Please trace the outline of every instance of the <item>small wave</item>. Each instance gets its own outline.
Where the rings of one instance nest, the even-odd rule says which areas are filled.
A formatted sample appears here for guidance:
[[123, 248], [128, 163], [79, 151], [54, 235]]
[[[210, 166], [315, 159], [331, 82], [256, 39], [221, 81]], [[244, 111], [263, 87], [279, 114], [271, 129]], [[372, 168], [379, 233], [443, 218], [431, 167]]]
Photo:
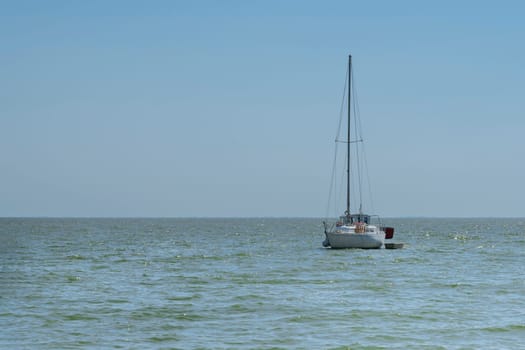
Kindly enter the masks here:
[[441, 283], [437, 282], [439, 283], [433, 283], [431, 284], [432, 288], [446, 288], [455, 289], [470, 288], [474, 288], [474, 285], [466, 283], [461, 282]]
[[412, 256], [408, 257], [397, 257], [392, 261], [395, 263], [409, 264], [410, 263], [417, 264], [426, 263], [430, 260], [429, 259], [422, 257], [415, 256]]
[[148, 339], [150, 341], [156, 343], [171, 341], [176, 341], [180, 340], [176, 337], [171, 335], [169, 336], [155, 336]]
[[80, 281], [82, 279], [78, 276], [66, 276], [66, 280], [71, 283]]
[[201, 295], [197, 294], [194, 294], [190, 295], [180, 295], [168, 297], [165, 299], [172, 301], [187, 301], [197, 299], [201, 297]]
[[93, 270], [99, 270], [108, 269], [111, 267], [108, 265], [95, 265], [90, 268]]
[[127, 299], [109, 299], [108, 298], [107, 303], [114, 304], [120, 304], [129, 303], [129, 300]]
[[[145, 308], [132, 312], [131, 317], [134, 320], [161, 319], [168, 320], [197, 321], [203, 319], [204, 316], [193, 313], [188, 310], [179, 308], [171, 307], [148, 307], [150, 308]], [[191, 304], [186, 306], [191, 307]]]
[[524, 331], [525, 329], [525, 324], [513, 324], [505, 326], [501, 327], [502, 326], [487, 327], [482, 329], [483, 331], [492, 332], [503, 332], [520, 331]]
[[72, 315], [67, 315], [63, 316], [64, 319], [68, 321], [85, 321], [98, 320], [98, 318], [89, 315], [83, 314], [70, 314]]
[[190, 321], [199, 321], [205, 318], [203, 317], [205, 316], [195, 314], [183, 313], [182, 313], [175, 316], [175, 319], [179, 320]]
[[239, 295], [234, 297], [235, 300], [245, 302], [247, 301], [252, 302], [257, 301], [266, 300], [266, 297], [262, 294], [255, 294], [251, 293], [253, 294], [249, 294]]
[[320, 316], [316, 315], [310, 315], [304, 314], [306, 315], [297, 315], [286, 318], [286, 322], [289, 323], [303, 323], [307, 324], [310, 322], [314, 322], [318, 320]]
[[81, 255], [76, 254], [74, 255], [68, 255], [66, 258], [66, 259], [71, 260], [86, 260], [86, 257], [85, 257]]
[[243, 304], [233, 304], [228, 307], [227, 308], [227, 312], [230, 313], [249, 313], [256, 312], [258, 311], [254, 308]]

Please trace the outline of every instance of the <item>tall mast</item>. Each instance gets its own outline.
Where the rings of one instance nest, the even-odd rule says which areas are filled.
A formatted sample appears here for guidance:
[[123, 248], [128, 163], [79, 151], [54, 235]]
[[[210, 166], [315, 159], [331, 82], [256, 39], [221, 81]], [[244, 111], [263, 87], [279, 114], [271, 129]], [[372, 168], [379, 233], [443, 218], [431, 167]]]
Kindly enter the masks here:
[[349, 54], [348, 69], [348, 114], [347, 137], [347, 198], [346, 213], [349, 217], [350, 213], [350, 145], [351, 141], [350, 136], [350, 132], [351, 100], [351, 86], [352, 78], [351, 80], [352, 64], [352, 58]]

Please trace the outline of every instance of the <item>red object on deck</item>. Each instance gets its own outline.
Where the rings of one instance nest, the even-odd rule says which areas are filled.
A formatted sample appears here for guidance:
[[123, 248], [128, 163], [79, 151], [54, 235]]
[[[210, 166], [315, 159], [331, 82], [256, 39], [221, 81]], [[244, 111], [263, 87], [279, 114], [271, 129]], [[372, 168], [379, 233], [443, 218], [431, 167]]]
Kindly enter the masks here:
[[384, 227], [383, 229], [385, 233], [385, 239], [392, 239], [394, 235], [394, 228], [392, 227]]

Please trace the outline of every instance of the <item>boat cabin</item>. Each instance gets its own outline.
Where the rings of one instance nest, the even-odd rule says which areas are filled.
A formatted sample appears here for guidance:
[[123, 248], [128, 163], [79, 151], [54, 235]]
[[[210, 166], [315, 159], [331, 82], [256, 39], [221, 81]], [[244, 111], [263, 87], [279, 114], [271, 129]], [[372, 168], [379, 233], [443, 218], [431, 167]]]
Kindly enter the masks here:
[[352, 214], [344, 216], [340, 216], [340, 220], [344, 225], [353, 224], [360, 222], [361, 223], [370, 224], [370, 215], [362, 214]]

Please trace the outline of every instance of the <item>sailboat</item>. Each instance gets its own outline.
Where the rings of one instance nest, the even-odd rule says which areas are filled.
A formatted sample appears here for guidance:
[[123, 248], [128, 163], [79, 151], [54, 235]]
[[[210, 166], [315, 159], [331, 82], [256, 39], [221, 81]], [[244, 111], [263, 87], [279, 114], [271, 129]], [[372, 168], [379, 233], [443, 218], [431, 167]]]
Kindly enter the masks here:
[[[323, 242], [323, 246], [336, 249], [351, 248], [376, 249], [383, 247], [385, 243], [385, 239], [393, 238], [395, 228], [382, 226], [378, 216], [363, 213], [362, 208], [362, 204], [360, 204], [359, 211], [355, 213], [351, 213], [350, 208], [350, 186], [351, 144], [361, 142], [361, 139], [351, 141], [351, 113], [352, 107], [351, 103], [352, 89], [352, 56], [349, 54], [348, 65], [348, 104], [347, 127], [347, 138], [345, 142], [347, 146], [346, 167], [346, 209], [343, 215], [334, 223], [323, 222], [326, 239]], [[373, 218], [379, 223], [372, 223]]]

